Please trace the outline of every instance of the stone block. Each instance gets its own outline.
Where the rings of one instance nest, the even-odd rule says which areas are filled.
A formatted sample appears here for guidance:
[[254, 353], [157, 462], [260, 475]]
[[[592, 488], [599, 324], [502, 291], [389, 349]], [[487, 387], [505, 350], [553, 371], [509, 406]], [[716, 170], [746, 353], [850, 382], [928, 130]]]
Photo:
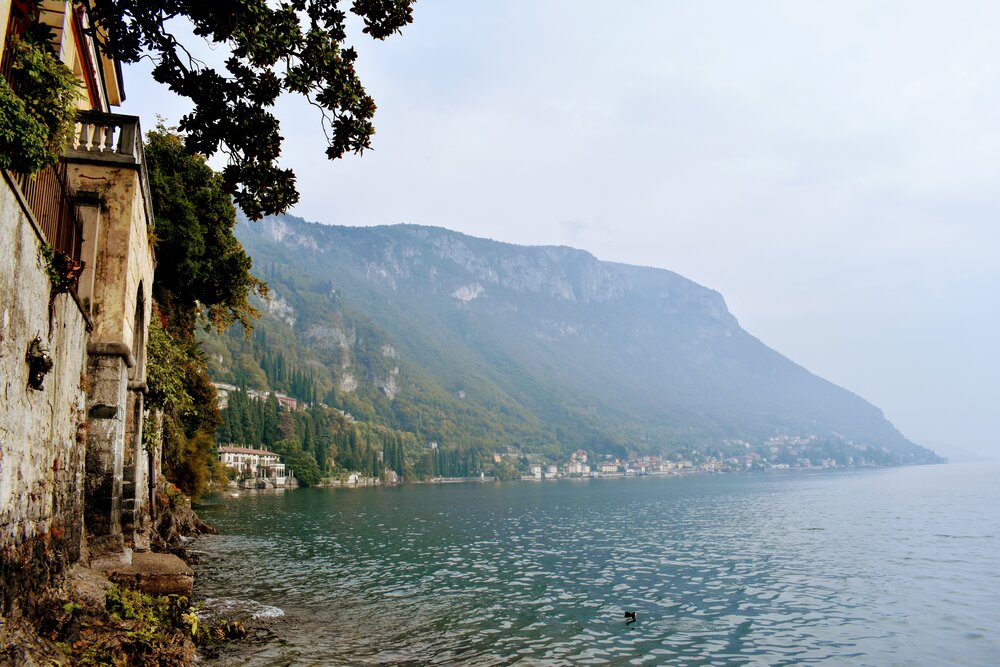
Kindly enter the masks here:
[[190, 599], [193, 593], [193, 571], [183, 560], [172, 554], [146, 552], [133, 554], [131, 565], [115, 567], [107, 571], [109, 579], [118, 584], [149, 594], [163, 595], [174, 594], [186, 596]]

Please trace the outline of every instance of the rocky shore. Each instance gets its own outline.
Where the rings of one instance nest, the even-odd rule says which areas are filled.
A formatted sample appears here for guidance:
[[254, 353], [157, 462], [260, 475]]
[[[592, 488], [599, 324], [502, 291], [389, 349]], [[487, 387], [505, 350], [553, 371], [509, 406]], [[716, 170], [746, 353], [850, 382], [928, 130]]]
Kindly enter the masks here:
[[171, 485], [159, 485], [155, 496], [156, 508], [151, 552], [136, 553], [128, 566], [97, 568], [86, 556], [66, 569], [59, 564], [53, 536], [33, 542], [24, 554], [5, 554], [4, 579], [18, 584], [11, 587], [10, 599], [4, 601], [9, 612], [0, 618], [0, 664], [21, 667], [45, 666], [142, 665], [185, 666], [195, 661], [196, 645], [236, 638], [245, 632], [240, 625], [221, 621], [211, 628], [201, 624], [191, 604], [193, 577], [184, 543], [187, 539], [214, 531], [191, 508], [190, 501]]

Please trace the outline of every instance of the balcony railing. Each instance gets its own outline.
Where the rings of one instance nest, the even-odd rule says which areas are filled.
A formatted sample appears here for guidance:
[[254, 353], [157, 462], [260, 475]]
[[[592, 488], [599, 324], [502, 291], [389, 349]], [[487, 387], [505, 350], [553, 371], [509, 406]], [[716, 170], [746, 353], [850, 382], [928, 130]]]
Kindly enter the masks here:
[[66, 187], [66, 162], [61, 162], [53, 167], [47, 167], [33, 176], [11, 173], [27, 205], [46, 240], [53, 249], [66, 254], [74, 261], [80, 261], [83, 236], [82, 223]]
[[72, 163], [94, 164], [104, 166], [126, 166], [138, 169], [141, 191], [148, 224], [152, 226], [153, 222], [151, 197], [143, 150], [142, 134], [138, 117], [94, 111], [79, 111], [77, 118], [73, 139], [64, 154], [64, 159]]
[[77, 116], [76, 126], [73, 140], [65, 155], [70, 159], [89, 161], [114, 162], [137, 165], [142, 163], [142, 144], [138, 117], [91, 111], [80, 111]]

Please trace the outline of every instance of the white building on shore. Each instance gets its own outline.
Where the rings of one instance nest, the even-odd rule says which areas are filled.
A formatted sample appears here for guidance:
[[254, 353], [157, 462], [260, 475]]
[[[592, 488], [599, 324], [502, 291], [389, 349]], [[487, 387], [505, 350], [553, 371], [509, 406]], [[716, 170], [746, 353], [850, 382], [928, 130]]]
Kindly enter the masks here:
[[280, 461], [280, 456], [276, 453], [266, 450], [230, 445], [219, 446], [219, 453], [220, 461], [225, 465], [237, 471], [238, 476], [245, 480], [260, 480], [271, 484], [276, 487], [282, 487], [286, 485], [287, 480], [285, 464]]

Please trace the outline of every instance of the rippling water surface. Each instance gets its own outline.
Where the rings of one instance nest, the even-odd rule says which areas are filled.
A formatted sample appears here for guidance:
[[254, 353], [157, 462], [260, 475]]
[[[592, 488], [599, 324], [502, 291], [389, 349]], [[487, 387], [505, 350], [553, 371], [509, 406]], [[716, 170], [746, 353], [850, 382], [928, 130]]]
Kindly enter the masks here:
[[[197, 570], [196, 596], [209, 599], [207, 608], [243, 609], [262, 630], [257, 637], [206, 661], [218, 665], [446, 664], [857, 665], [1000, 665], [1000, 467], [949, 465], [852, 472], [800, 473], [493, 484], [423, 485], [381, 489], [311, 489], [219, 499], [199, 511], [223, 533], [198, 541], [209, 558]], [[624, 623], [624, 609], [638, 612], [636, 624]]]

